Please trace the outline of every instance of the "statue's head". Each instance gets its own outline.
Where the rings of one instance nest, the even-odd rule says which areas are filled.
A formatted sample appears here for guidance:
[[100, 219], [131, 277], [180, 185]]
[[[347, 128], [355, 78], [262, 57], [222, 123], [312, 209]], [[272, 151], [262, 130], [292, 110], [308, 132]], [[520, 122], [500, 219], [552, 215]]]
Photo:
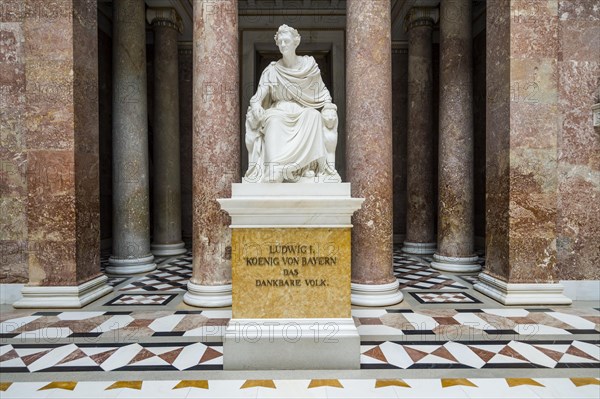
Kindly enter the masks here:
[[323, 106], [322, 115], [325, 127], [330, 130], [335, 128], [338, 119], [337, 112], [337, 106], [332, 103], [328, 103]]
[[276, 44], [279, 48], [283, 55], [284, 51], [295, 50], [298, 46], [300, 44], [301, 38], [297, 30], [284, 24], [280, 26], [277, 32], [274, 37]]

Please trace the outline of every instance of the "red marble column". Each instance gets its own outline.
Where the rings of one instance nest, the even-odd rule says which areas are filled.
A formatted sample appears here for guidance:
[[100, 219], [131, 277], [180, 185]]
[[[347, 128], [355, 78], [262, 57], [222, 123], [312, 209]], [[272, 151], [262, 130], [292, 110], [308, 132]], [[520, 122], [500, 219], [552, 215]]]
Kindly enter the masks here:
[[[112, 291], [100, 269], [98, 117], [98, 78], [96, 0], [74, 0], [70, 1], [29, 2], [26, 14], [14, 15], [22, 24], [18, 35], [24, 42], [12, 41], [3, 34], [3, 43], [26, 47], [16, 52], [24, 55], [25, 73], [25, 105], [23, 114], [27, 168], [26, 224], [28, 245], [29, 284], [22, 289], [23, 298], [13, 305], [18, 308], [30, 307], [45, 308], [80, 307]], [[0, 67], [3, 76], [6, 69]]]
[[438, 17], [438, 9], [428, 8], [412, 8], [407, 15], [405, 23], [408, 29], [409, 43], [408, 78], [408, 112], [407, 187], [407, 219], [406, 236], [402, 251], [411, 254], [434, 254], [436, 246], [434, 229], [435, 223], [434, 184], [433, 121], [432, 117], [433, 109], [432, 43], [432, 28]]
[[473, 133], [473, 87], [472, 64], [472, 23], [471, 0], [447, 0], [440, 3], [440, 79], [438, 193], [438, 248], [431, 266], [435, 269], [454, 272], [475, 272], [481, 269], [474, 251], [474, 216]]
[[352, 253], [352, 303], [357, 305], [382, 306], [398, 303], [403, 299], [392, 269], [393, 208], [392, 194], [392, 163], [391, 44], [390, 2], [385, 0], [348, 0], [347, 5], [347, 158], [347, 176], [352, 185], [352, 196], [365, 198], [362, 208], [353, 216]]
[[152, 253], [159, 256], [172, 256], [186, 253], [185, 245], [182, 240], [181, 221], [180, 147], [179, 112], [178, 48], [177, 39], [182, 27], [180, 17], [173, 8], [153, 8], [147, 10], [147, 18], [154, 30], [154, 124], [153, 147], [154, 175], [153, 198], [153, 239], [151, 247]]
[[558, 130], [562, 123], [557, 111], [559, 82], [557, 68], [559, 53], [558, 37], [559, 15], [556, 1], [495, 1], [487, 3], [487, 92], [486, 149], [487, 195], [486, 266], [475, 289], [505, 304], [513, 305], [542, 304], [567, 304], [572, 301], [562, 294], [562, 287], [557, 280], [557, 192]]
[[231, 184], [240, 180], [239, 72], [238, 65], [238, 13], [236, 0], [194, 0], [194, 13], [194, 58], [193, 126], [193, 275], [188, 285], [188, 291], [184, 297], [186, 303], [195, 306], [231, 306], [231, 244], [230, 217], [221, 209], [216, 199], [231, 197]]

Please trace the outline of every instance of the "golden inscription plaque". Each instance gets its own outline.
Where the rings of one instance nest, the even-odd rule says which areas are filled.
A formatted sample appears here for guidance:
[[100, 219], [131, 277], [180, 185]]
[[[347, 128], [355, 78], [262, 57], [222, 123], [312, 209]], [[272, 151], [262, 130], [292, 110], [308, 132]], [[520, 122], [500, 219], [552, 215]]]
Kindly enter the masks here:
[[232, 232], [232, 308], [233, 318], [351, 318], [350, 292], [351, 244], [351, 228], [235, 228]]

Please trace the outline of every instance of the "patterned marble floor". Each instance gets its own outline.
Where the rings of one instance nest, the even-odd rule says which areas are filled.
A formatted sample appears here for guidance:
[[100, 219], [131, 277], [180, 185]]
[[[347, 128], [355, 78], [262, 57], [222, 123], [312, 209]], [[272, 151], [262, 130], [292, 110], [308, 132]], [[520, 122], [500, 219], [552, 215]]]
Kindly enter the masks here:
[[504, 307], [473, 290], [477, 275], [442, 274], [430, 268], [428, 259], [409, 256], [397, 250], [394, 254], [394, 270], [406, 298], [398, 305], [382, 308], [353, 308], [352, 315], [361, 336], [361, 369], [353, 371], [224, 371], [222, 340], [225, 328], [231, 317], [231, 309], [200, 309], [187, 306], [182, 301], [186, 283], [191, 275], [191, 254], [160, 261], [157, 270], [145, 275], [109, 277], [115, 292], [80, 310], [17, 310], [2, 306], [0, 314], [0, 398], [82, 398], [177, 397], [244, 398], [248, 397], [341, 398], [508, 398], [600, 398], [600, 304], [576, 302], [571, 307]]

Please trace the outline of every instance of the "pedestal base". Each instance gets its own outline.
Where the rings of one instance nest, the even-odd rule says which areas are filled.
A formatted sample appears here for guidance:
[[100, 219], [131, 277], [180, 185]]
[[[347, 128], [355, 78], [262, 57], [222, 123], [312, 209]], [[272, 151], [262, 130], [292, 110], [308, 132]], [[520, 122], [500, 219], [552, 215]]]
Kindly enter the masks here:
[[508, 283], [493, 277], [485, 273], [479, 274], [479, 282], [474, 285], [474, 289], [484, 294], [505, 305], [568, 305], [572, 303], [572, 300], [564, 295], [562, 285], [557, 283]]
[[13, 304], [13, 308], [80, 308], [113, 291], [113, 288], [107, 284], [108, 280], [108, 276], [102, 275], [94, 279], [76, 286], [23, 286], [22, 293], [23, 298]]
[[127, 274], [137, 274], [155, 270], [157, 266], [154, 262], [154, 257], [152, 254], [139, 258], [116, 258], [111, 256], [109, 259], [109, 264], [106, 268], [105, 272], [109, 274], [114, 274], [118, 275]]
[[232, 305], [232, 284], [211, 286], [195, 284], [189, 281], [187, 287], [188, 291], [184, 295], [183, 301], [190, 306], [203, 307], [224, 307]]
[[387, 306], [397, 304], [403, 300], [403, 295], [399, 289], [399, 285], [398, 281], [396, 281], [388, 284], [374, 285], [351, 283], [351, 302], [353, 305], [364, 306]]
[[477, 263], [479, 257], [475, 255], [471, 256], [461, 257], [452, 257], [435, 254], [433, 256], [434, 261], [431, 264], [432, 268], [443, 271], [458, 273], [471, 273], [476, 272], [481, 270], [481, 265]]
[[405, 253], [415, 255], [431, 255], [435, 253], [437, 245], [436, 243], [418, 243], [405, 241], [403, 244], [402, 251]]
[[156, 256], [174, 256], [184, 254], [187, 252], [184, 242], [172, 244], [151, 244], [151, 252]]
[[224, 339], [224, 370], [307, 370], [322, 369], [327, 370], [360, 369], [360, 337], [352, 318], [333, 318], [331, 319], [232, 319], [227, 328]]

